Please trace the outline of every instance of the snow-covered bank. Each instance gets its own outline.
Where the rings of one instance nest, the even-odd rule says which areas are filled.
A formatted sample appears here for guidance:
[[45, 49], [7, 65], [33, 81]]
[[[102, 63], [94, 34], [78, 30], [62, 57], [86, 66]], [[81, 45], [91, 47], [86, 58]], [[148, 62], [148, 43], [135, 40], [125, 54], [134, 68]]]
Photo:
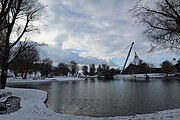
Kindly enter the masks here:
[[7, 88], [4, 90], [0, 90], [0, 93], [5, 92], [12, 92], [13, 94], [14, 95], [21, 98], [21, 109], [13, 113], [2, 115], [0, 115], [0, 120], [91, 120], [89, 119], [94, 120], [180, 120], [180, 109], [163, 111], [152, 114], [148, 114], [132, 116], [121, 116], [105, 118], [97, 118], [81, 116], [67, 115], [56, 113], [51, 110], [48, 109], [44, 103], [44, 100], [45, 102], [47, 96], [47, 92], [39, 90], [27, 89]]
[[58, 81], [76, 81], [85, 80], [85, 78], [70, 77], [56, 77], [52, 78], [46, 78], [33, 80], [33, 78], [24, 79], [18, 78], [9, 78], [7, 79], [7, 83], [31, 83], [38, 82], [42, 83], [43, 82]]

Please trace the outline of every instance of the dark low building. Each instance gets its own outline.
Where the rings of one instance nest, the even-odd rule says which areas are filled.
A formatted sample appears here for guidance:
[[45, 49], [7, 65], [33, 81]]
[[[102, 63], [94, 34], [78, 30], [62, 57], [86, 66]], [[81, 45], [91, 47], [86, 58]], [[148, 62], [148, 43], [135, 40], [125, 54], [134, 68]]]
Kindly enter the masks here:
[[139, 58], [136, 52], [135, 51], [135, 55], [133, 61], [130, 63], [128, 67], [126, 67], [123, 73], [126, 74], [136, 74], [151, 73], [163, 73], [162, 69], [160, 68], [153, 68], [149, 67], [149, 65], [141, 59]]

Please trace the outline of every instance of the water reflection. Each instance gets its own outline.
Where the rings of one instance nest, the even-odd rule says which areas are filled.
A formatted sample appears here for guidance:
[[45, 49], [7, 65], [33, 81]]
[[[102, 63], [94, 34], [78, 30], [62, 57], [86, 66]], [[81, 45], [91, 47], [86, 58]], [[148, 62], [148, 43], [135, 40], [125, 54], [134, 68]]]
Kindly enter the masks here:
[[35, 83], [31, 84], [21, 84], [15, 85], [12, 84], [8, 86], [16, 87], [31, 88], [45, 90], [48, 92], [48, 99], [47, 106], [54, 111], [66, 114], [82, 115], [87, 116], [109, 116], [130, 115], [154, 112], [167, 109], [176, 108], [180, 107], [180, 93], [179, 95], [180, 87], [180, 81], [171, 81], [171, 82], [163, 80], [136, 81], [128, 80], [104, 80], [90, 79], [92, 80], [81, 81], [57, 82], [43, 83], [39, 84]]

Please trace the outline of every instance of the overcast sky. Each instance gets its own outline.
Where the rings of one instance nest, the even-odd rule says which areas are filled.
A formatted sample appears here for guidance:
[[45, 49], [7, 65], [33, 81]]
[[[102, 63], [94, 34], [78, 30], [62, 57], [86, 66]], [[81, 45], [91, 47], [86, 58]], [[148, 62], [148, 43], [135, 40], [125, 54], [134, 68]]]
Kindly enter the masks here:
[[131, 17], [131, 13], [128, 11], [134, 4], [136, 0], [40, 0], [46, 5], [48, 5], [46, 18], [41, 21], [45, 24], [45, 27], [41, 28], [41, 33], [33, 37], [37, 41], [44, 42], [50, 45], [43, 48], [42, 57], [49, 57], [55, 62], [53, 63], [68, 62], [72, 60], [82, 64], [89, 64], [93, 63], [97, 64], [104, 63], [108, 60], [114, 61], [122, 67], [129, 49], [129, 47], [134, 40], [136, 46], [134, 47], [129, 61], [131, 61], [134, 56], [134, 51], [136, 51], [140, 58], [147, 62], [152, 63], [157, 65], [161, 62], [166, 59], [170, 60], [174, 57], [178, 59], [178, 55], [176, 55], [166, 51], [157, 51], [152, 54], [148, 54], [149, 48], [150, 43], [142, 37], [141, 33], [144, 26], [139, 26], [135, 24], [135, 20]]

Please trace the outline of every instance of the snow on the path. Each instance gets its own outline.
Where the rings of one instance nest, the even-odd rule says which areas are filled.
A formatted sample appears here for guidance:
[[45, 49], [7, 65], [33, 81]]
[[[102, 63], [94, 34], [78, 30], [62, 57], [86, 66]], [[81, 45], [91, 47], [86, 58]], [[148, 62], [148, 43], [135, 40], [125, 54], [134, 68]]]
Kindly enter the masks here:
[[48, 109], [44, 103], [44, 100], [45, 102], [47, 96], [47, 92], [41, 91], [41, 90], [23, 89], [9, 88], [4, 89], [6, 90], [0, 90], [0, 92], [10, 92], [14, 93], [12, 94], [21, 98], [21, 109], [13, 113], [8, 114], [4, 115], [0, 115], [0, 120], [68, 120], [76, 118], [74, 119], [77, 120], [86, 118], [84, 117], [77, 117], [69, 115], [64, 115], [56, 113], [51, 110]]
[[9, 78], [7, 79], [7, 83], [26, 83], [41, 82], [42, 83], [43, 82], [58, 81], [78, 81], [85, 80], [85, 78], [71, 77], [55, 77], [53, 78], [47, 78], [41, 79], [33, 80], [33, 78], [24, 79], [18, 78]]
[[[11, 92], [13, 93], [13, 95], [21, 98], [21, 106], [22, 108], [15, 112], [8, 114], [0, 115], [0, 120], [180, 120], [180, 109], [170, 110], [163, 111], [151, 114], [147, 114], [132, 116], [123, 116], [111, 117], [97, 118], [82, 116], [77, 116], [64, 114], [56, 113], [53, 111], [47, 108], [44, 102], [46, 100], [47, 96], [47, 92], [39, 90], [29, 89], [9, 88], [4, 89], [6, 90], [0, 90], [0, 93]], [[60, 77], [59, 79], [55, 79], [59, 81], [63, 81]], [[52, 81], [52, 79], [44, 79], [47, 81]], [[71, 80], [72, 79], [67, 78], [66, 80], [64, 79], [64, 81]], [[10, 84], [11, 82], [12, 84], [11, 80], [8, 80]], [[14, 82], [19, 80], [15, 79]], [[42, 79], [37, 81], [41, 81], [42, 83]], [[35, 81], [34, 79], [33, 82]]]

